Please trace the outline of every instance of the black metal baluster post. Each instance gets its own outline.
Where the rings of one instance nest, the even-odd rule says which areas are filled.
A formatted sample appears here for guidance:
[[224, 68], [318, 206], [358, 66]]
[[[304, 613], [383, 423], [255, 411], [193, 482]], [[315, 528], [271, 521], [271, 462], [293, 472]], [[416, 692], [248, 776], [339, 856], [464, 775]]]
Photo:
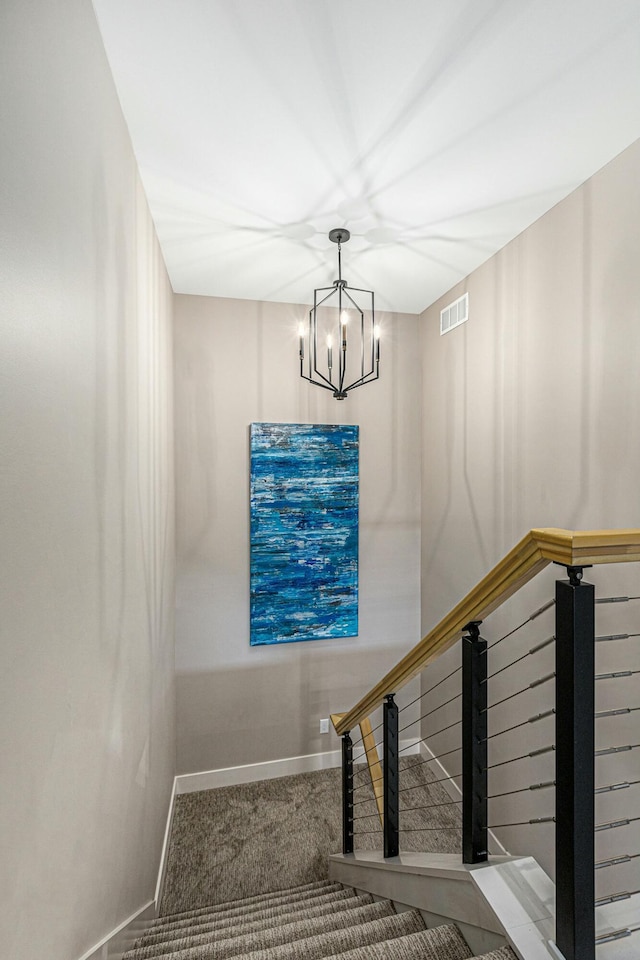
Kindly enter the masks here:
[[384, 858], [399, 856], [399, 773], [398, 708], [394, 701], [394, 695], [390, 694], [385, 697], [383, 709], [383, 803], [384, 807], [383, 822]]
[[462, 637], [462, 787], [463, 793], [462, 810], [463, 862], [468, 864], [484, 862], [488, 859], [487, 800], [487, 642], [480, 637], [479, 628], [481, 621], [472, 621], [465, 628], [467, 635]]
[[595, 732], [594, 708], [595, 700], [595, 595], [593, 585], [582, 582], [582, 567], [567, 567], [569, 581], [556, 581], [556, 945], [567, 960], [595, 960], [595, 871], [594, 834], [595, 822], [594, 799], [595, 780], [594, 767]]
[[353, 748], [349, 731], [342, 736], [342, 795], [343, 829], [343, 854], [353, 854], [354, 844], [353, 794]]

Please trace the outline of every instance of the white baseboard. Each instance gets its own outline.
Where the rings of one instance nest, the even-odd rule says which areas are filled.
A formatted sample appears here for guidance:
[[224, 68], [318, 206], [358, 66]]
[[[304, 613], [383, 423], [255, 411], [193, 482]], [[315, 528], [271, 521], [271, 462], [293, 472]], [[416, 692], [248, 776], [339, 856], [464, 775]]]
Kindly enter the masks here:
[[[431, 761], [431, 767], [436, 773], [436, 779], [442, 780], [441, 784], [452, 800], [460, 800], [462, 797], [462, 790], [440, 761], [423, 740], [420, 744], [420, 753], [424, 760]], [[488, 833], [492, 843], [492, 854], [511, 856], [509, 853], [493, 832], [489, 829]]]
[[156, 912], [159, 908], [166, 871], [168, 855], [168, 851], [175, 807], [175, 799], [177, 791], [177, 777], [174, 777], [173, 785], [171, 793], [163, 843], [158, 872], [155, 894], [155, 904]]
[[341, 752], [337, 750], [327, 752], [280, 759], [276, 760], [180, 775], [176, 777], [176, 791], [178, 795], [205, 790], [248, 783], [255, 781], [266, 780], [339, 766], [341, 762]]
[[155, 902], [151, 901], [135, 913], [88, 951], [78, 960], [121, 960], [125, 952], [131, 948], [135, 940], [148, 928], [150, 921], [156, 917], [156, 907]]
[[[277, 760], [180, 775], [176, 777], [176, 791], [177, 795], [287, 776], [341, 766], [341, 750], [334, 750], [321, 753], [285, 758]], [[419, 741], [413, 739], [400, 742], [400, 748], [404, 756], [419, 752]]]

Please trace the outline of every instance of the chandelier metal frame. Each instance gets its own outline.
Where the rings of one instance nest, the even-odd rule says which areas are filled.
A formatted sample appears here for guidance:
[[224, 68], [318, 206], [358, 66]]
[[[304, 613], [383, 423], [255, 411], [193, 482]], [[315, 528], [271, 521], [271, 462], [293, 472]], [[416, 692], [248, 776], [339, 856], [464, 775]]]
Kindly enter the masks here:
[[[304, 323], [300, 325], [299, 342], [300, 376], [309, 382], [332, 392], [335, 399], [345, 400], [349, 391], [379, 379], [380, 349], [379, 329], [375, 322], [374, 291], [350, 287], [342, 276], [341, 246], [350, 239], [350, 232], [345, 228], [337, 228], [330, 231], [328, 239], [337, 244], [338, 278], [330, 287], [315, 288], [313, 307], [309, 310], [308, 327], [306, 333]], [[318, 310], [325, 306], [338, 308], [335, 327], [338, 356], [338, 370], [333, 367], [333, 333], [326, 336], [326, 362], [320, 360]], [[346, 386], [348, 343], [354, 339], [355, 334], [347, 329], [354, 326], [346, 317], [346, 310], [357, 312], [356, 327], [359, 319], [360, 353], [360, 376]], [[364, 304], [364, 309], [351, 294], [356, 294]], [[308, 345], [307, 355], [305, 359], [305, 340]]]

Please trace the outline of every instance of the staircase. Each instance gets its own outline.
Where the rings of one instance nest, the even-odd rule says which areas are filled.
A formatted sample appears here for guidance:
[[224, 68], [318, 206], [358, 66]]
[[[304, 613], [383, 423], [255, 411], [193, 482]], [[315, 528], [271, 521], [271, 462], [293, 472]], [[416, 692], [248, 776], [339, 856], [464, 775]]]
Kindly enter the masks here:
[[[122, 960], [220, 960], [232, 957], [253, 960], [317, 960], [335, 957], [345, 960], [466, 960], [473, 955], [455, 925], [444, 925], [427, 929], [420, 913], [414, 910], [397, 913], [391, 901], [374, 901], [372, 895], [359, 895], [353, 890], [326, 879], [295, 887], [159, 917], [124, 956]], [[481, 960], [515, 960], [515, 956], [508, 946], [483, 954]]]

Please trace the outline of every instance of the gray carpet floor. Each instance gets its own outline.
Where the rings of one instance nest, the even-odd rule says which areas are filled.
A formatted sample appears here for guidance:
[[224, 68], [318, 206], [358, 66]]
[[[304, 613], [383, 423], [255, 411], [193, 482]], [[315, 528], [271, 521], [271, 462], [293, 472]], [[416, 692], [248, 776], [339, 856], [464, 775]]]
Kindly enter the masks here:
[[[341, 851], [341, 770], [333, 769], [177, 796], [160, 913], [165, 915], [326, 879], [328, 855]], [[452, 804], [441, 785], [431, 783], [436, 776], [418, 758], [409, 757], [401, 760], [401, 849], [434, 852], [460, 852], [460, 804]], [[382, 835], [366, 767], [356, 767], [355, 780], [356, 849], [379, 849], [382, 845]]]

